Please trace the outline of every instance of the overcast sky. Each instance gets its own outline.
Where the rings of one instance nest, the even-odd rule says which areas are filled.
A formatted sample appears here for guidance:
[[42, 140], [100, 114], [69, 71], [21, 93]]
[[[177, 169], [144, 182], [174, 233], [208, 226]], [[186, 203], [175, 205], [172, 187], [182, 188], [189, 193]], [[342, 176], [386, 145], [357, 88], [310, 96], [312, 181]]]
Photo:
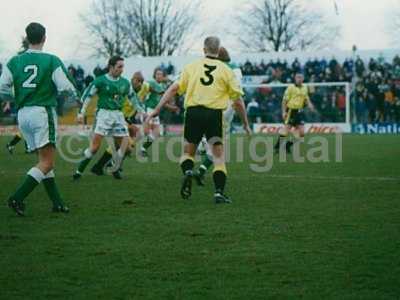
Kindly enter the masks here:
[[[15, 52], [20, 47], [20, 40], [24, 33], [24, 28], [31, 21], [41, 22], [46, 26], [48, 39], [46, 46], [46, 51], [55, 53], [65, 59], [82, 59], [88, 57], [90, 51], [82, 43], [88, 39], [78, 14], [86, 14], [92, 0], [0, 0], [0, 9], [2, 13], [0, 19], [0, 56], [5, 56]], [[391, 42], [391, 38], [386, 29], [386, 24], [390, 18], [390, 13], [396, 7], [400, 8], [400, 0], [381, 0], [377, 1], [359, 0], [336, 0], [339, 10], [339, 15], [335, 15], [334, 0], [307, 0], [307, 6], [311, 10], [318, 9], [323, 11], [328, 17], [330, 21], [341, 26], [341, 37], [338, 41], [337, 48], [342, 49], [350, 49], [354, 43], [361, 49], [375, 49], [400, 48]], [[199, 25], [205, 34], [213, 33], [222, 34], [227, 25], [227, 15], [233, 16], [236, 10], [238, 11], [251, 1], [237, 0], [202, 0], [203, 4], [202, 21]], [[226, 37], [225, 35], [224, 45], [235, 45], [236, 39], [232, 36]], [[200, 51], [197, 46], [193, 51]]]

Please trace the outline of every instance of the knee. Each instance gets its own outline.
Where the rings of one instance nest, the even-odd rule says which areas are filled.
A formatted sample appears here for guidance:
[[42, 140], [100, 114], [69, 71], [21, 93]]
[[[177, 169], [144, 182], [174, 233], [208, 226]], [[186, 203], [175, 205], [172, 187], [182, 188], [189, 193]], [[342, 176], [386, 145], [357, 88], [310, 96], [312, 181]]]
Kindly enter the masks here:
[[90, 149], [91, 154], [93, 155], [97, 153], [100, 147], [101, 146], [97, 144], [93, 144]]
[[44, 160], [39, 163], [39, 167], [42, 172], [46, 175], [48, 173], [52, 170], [53, 170], [54, 166], [54, 162], [49, 160]]

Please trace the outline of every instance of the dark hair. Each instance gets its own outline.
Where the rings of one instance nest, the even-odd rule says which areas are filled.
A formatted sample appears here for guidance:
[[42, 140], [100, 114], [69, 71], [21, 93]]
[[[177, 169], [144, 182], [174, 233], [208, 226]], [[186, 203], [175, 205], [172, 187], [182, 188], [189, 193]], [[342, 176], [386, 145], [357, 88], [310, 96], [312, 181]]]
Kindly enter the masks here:
[[222, 47], [220, 47], [218, 54], [218, 59], [222, 61], [223, 62], [229, 63], [231, 60], [229, 53], [226, 48]]
[[39, 23], [32, 22], [27, 26], [25, 30], [26, 34], [26, 38], [30, 44], [35, 45], [40, 44], [43, 40], [44, 36], [45, 38], [46, 31], [45, 27]]
[[118, 61], [124, 61], [124, 58], [123, 57], [118, 55], [115, 55], [111, 57], [108, 62], [108, 68], [113, 67], [117, 64]]
[[164, 69], [160, 67], [158, 67], [154, 69], [153, 74], [153, 79], [157, 78], [156, 77], [156, 73], [159, 71], [163, 73], [163, 76], [166, 76], [166, 73]]

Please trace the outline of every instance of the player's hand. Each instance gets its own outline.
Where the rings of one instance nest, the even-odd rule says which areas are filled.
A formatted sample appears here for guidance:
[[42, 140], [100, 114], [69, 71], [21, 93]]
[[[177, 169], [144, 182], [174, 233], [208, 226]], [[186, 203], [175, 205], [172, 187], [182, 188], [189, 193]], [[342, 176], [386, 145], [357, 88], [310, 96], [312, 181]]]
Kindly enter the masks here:
[[247, 123], [245, 126], [244, 124], [244, 129], [246, 133], [246, 134], [250, 136], [252, 133], [252, 131], [249, 125]]
[[153, 113], [150, 114], [145, 117], [144, 125], [146, 126], [150, 126], [149, 125], [153, 117]]
[[77, 116], [77, 120], [78, 124], [83, 124], [84, 122], [84, 115], [81, 113], [80, 112]]
[[180, 110], [181, 109], [177, 106], [173, 106], [172, 111], [173, 112], [177, 114], [179, 114]]

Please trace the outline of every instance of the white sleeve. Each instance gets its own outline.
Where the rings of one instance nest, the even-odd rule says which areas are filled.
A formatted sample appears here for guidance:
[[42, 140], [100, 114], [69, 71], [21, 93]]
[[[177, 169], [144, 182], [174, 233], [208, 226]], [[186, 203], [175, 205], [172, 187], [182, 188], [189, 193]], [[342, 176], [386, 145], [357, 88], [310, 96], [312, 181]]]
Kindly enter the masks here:
[[65, 91], [70, 91], [75, 93], [76, 95], [76, 90], [74, 86], [68, 78], [63, 70], [61, 66], [54, 71], [52, 75], [52, 79], [54, 83], [56, 86], [58, 92]]
[[98, 90], [95, 84], [92, 82], [86, 89], [83, 93], [81, 100], [82, 106], [81, 110], [80, 111], [81, 114], [85, 115], [86, 113], [87, 108], [89, 105], [93, 96], [96, 95]]
[[13, 83], [13, 78], [12, 74], [7, 65], [6, 64], [3, 68], [3, 70], [2, 74], [0, 78], [0, 94], [7, 95], [9, 96], [13, 94], [13, 89], [12, 91]]

